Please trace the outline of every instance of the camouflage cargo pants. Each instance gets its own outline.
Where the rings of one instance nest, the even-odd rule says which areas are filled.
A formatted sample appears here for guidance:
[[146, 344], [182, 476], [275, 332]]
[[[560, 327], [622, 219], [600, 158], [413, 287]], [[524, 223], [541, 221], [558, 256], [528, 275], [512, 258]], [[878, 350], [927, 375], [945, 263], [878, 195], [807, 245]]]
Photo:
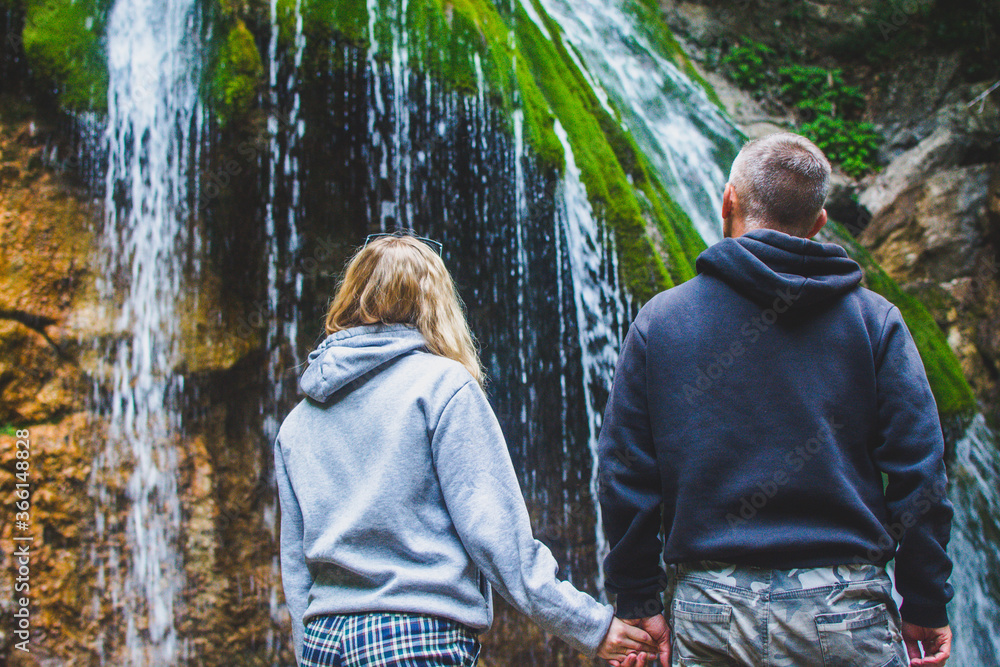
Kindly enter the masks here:
[[871, 565], [852, 565], [790, 570], [772, 570], [708, 562], [678, 565], [670, 614], [673, 650], [671, 664], [678, 666], [738, 665], [776, 667], [891, 667], [908, 665], [908, 659], [901, 639], [899, 611], [891, 594], [891, 581], [884, 568]]

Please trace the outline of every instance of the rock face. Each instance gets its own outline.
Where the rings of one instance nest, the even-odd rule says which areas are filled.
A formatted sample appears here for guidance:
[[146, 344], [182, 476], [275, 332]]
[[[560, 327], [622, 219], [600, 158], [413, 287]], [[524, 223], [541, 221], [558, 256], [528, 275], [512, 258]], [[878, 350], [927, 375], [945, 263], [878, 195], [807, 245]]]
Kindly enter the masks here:
[[[13, 535], [30, 535], [31, 654], [15, 650], [11, 622], [0, 627], [0, 653], [13, 665], [107, 664], [113, 655], [125, 655], [128, 622], [119, 602], [129, 567], [127, 536], [131, 514], [127, 487], [132, 465], [109, 450], [106, 423], [96, 416], [90, 401], [103, 390], [94, 383], [101, 342], [117, 334], [98, 295], [97, 234], [103, 211], [74, 176], [73, 150], [55, 124], [15, 95], [0, 97], [0, 269], [0, 489], [15, 489], [17, 432], [27, 432], [30, 453], [26, 477], [30, 494], [30, 523], [25, 531], [4, 520], [0, 533], [3, 544], [14, 544]], [[264, 519], [272, 499], [266, 480], [271, 461], [256, 447], [259, 436], [245, 418], [257, 409], [240, 403], [242, 394], [224, 391], [234, 385], [258, 392], [259, 336], [236, 334], [239, 301], [222, 302], [218, 277], [208, 267], [183, 309], [180, 371], [198, 398], [190, 407], [185, 434], [170, 445], [176, 454], [182, 525], [178, 539], [188, 594], [183, 601], [190, 610], [180, 631], [216, 639], [217, 664], [255, 664], [243, 655], [284, 630], [270, 612], [270, 588], [253, 584], [272, 580], [272, 530]], [[0, 571], [16, 572], [10, 549], [0, 550]], [[10, 620], [14, 596], [0, 598], [1, 615]], [[229, 399], [206, 403], [225, 392]]]
[[989, 418], [1000, 419], [1000, 395], [998, 391], [998, 321], [1000, 317], [1000, 272], [997, 265], [1000, 258], [1000, 217], [997, 212], [998, 154], [1000, 131], [1000, 99], [987, 94], [988, 84], [958, 85], [943, 91], [941, 82], [950, 77], [932, 70], [927, 87], [941, 104], [929, 110], [914, 111], [913, 91], [922, 87], [895, 73], [888, 78], [891, 84], [878, 107], [888, 140], [884, 152], [893, 157], [885, 169], [869, 181], [858, 197], [863, 217], [871, 220], [859, 238], [891, 276], [926, 305], [945, 332]]
[[1000, 163], [943, 169], [924, 179], [914, 179], [888, 204], [879, 210], [859, 239], [887, 271], [908, 291], [925, 303], [947, 334], [949, 343], [961, 361], [965, 373], [976, 392], [988, 407], [987, 412], [996, 418], [1000, 400], [997, 381], [1000, 368], [1000, 269], [1000, 206]]

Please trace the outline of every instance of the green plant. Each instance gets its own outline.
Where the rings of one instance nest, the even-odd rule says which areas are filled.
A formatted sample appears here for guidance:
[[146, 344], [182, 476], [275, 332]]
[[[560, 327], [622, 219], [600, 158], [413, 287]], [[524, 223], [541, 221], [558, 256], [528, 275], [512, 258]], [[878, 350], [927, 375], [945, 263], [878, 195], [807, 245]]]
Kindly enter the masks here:
[[[782, 98], [793, 103], [811, 98], [820, 98], [832, 83], [831, 79], [834, 72], [815, 66], [790, 65], [778, 68], [778, 75], [781, 82], [780, 93]], [[838, 75], [840, 70], [835, 70]]]
[[790, 65], [782, 67], [777, 71], [781, 82], [780, 94], [782, 98], [800, 110], [835, 116], [851, 116], [864, 109], [865, 99], [859, 88], [845, 84], [841, 69], [828, 70], [813, 66]]
[[842, 70], [792, 63], [788, 54], [778, 56], [770, 47], [750, 40], [744, 40], [742, 45], [733, 47], [722, 61], [733, 80], [742, 87], [762, 93], [769, 87], [777, 97], [796, 110], [800, 123], [797, 131], [815, 142], [826, 154], [831, 161], [839, 164], [844, 172], [856, 178], [874, 169], [877, 150], [881, 140], [871, 124], [860, 122], [856, 119], [865, 106], [865, 97], [859, 88], [845, 83]]
[[744, 37], [741, 45], [732, 47], [721, 62], [735, 82], [741, 87], [751, 90], [761, 90], [770, 80], [770, 73], [775, 53], [773, 49], [763, 44]]
[[827, 156], [831, 161], [839, 163], [843, 171], [853, 177], [857, 178], [876, 167], [875, 159], [881, 138], [870, 123], [846, 120], [842, 118], [825, 115], [819, 115], [816, 119], [801, 126], [799, 132], [814, 142]]

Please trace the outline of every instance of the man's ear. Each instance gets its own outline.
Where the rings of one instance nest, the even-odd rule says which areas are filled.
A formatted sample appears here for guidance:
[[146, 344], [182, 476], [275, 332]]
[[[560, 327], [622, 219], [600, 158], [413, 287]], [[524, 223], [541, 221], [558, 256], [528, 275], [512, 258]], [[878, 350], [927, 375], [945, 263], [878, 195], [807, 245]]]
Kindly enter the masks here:
[[721, 215], [724, 220], [730, 216], [733, 210], [736, 198], [735, 190], [732, 184], [727, 182], [724, 191]]
[[822, 209], [815, 222], [806, 235], [805, 238], [810, 239], [814, 237], [826, 223], [828, 219], [827, 213], [825, 209]]

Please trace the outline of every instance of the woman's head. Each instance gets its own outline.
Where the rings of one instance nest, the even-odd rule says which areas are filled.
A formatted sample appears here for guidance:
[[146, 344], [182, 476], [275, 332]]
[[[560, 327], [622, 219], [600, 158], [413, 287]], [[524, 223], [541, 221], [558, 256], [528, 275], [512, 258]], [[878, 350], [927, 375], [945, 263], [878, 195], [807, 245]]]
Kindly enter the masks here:
[[390, 235], [376, 238], [356, 253], [348, 263], [343, 277], [327, 314], [326, 334], [361, 325], [405, 323], [416, 326], [425, 338], [430, 351], [462, 363], [479, 383], [483, 384], [483, 374], [475, 347], [454, 282], [441, 259], [429, 246], [411, 235]]

